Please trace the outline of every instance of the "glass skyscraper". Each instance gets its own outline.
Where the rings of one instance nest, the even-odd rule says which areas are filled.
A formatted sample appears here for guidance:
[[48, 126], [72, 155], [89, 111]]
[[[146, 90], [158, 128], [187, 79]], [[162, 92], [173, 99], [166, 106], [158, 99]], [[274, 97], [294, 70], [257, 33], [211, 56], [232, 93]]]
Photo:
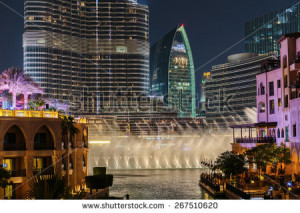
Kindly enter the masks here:
[[149, 33], [148, 29], [149, 13], [147, 1], [136, 0], [25, 0], [25, 30], [23, 38], [24, 58], [24, 69], [45, 91], [46, 98], [60, 100], [70, 105], [70, 111], [75, 114], [93, 115], [118, 112], [129, 107], [131, 99], [136, 99], [141, 95], [149, 95]]
[[260, 17], [254, 19], [250, 21], [245, 24], [245, 48], [246, 52], [253, 52], [263, 54], [263, 53], [274, 52], [280, 55], [280, 45], [275, 42], [283, 35], [296, 32], [300, 32], [300, 2], [288, 8], [280, 9]]
[[195, 75], [193, 59], [190, 45], [184, 26], [179, 26], [170, 32], [161, 40], [151, 47], [150, 68], [150, 86], [151, 94], [155, 96], [164, 96], [165, 104], [173, 108], [178, 111], [178, 117], [195, 117], [196, 113], [195, 108]]

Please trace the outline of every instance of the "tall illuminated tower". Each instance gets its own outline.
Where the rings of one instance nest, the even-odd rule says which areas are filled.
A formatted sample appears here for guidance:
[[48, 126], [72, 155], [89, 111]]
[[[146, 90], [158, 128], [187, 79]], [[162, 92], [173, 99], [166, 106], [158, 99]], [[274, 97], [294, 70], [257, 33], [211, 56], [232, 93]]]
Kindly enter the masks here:
[[26, 72], [30, 76], [45, 89], [46, 98], [57, 99], [70, 105], [70, 113], [86, 115], [113, 114], [127, 109], [131, 101], [142, 94], [146, 96], [149, 92], [149, 35], [148, 30], [149, 12], [146, 1], [127, 0], [25, 0], [25, 30], [23, 38], [24, 58], [24, 68]]
[[179, 117], [196, 117], [195, 104], [195, 73], [192, 53], [189, 41], [183, 25], [182, 25], [169, 32], [164, 38], [151, 47], [150, 70], [150, 74], [151, 94], [157, 96], [164, 96], [166, 105], [170, 106], [177, 110]]

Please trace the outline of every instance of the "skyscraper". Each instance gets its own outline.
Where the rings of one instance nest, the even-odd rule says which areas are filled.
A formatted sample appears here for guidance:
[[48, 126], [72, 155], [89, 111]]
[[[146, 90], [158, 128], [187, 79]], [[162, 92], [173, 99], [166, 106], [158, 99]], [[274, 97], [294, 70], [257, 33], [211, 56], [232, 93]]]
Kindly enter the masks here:
[[200, 95], [199, 107], [196, 109], [197, 115], [197, 117], [206, 117], [206, 86], [206, 81], [210, 79], [211, 79], [211, 74], [212, 73], [208, 72], [203, 73], [203, 74], [200, 86], [201, 90]]
[[32, 78], [44, 88], [46, 97], [52, 99], [57, 99], [70, 104], [70, 111], [75, 114], [93, 115], [117, 112], [127, 108], [130, 101], [141, 95], [149, 95], [149, 35], [148, 31], [149, 11], [146, 1], [128, 0], [50, 0], [25, 0], [25, 30], [23, 38], [24, 58], [24, 69]]
[[165, 104], [178, 110], [178, 117], [195, 117], [196, 113], [195, 108], [195, 78], [193, 58], [188, 38], [184, 26], [179, 26], [174, 29], [165, 36], [158, 42], [151, 47], [150, 68], [150, 74], [151, 94], [157, 96], [165, 96]]
[[280, 55], [280, 45], [275, 42], [284, 34], [296, 32], [300, 32], [300, 4], [299, 2], [290, 7], [281, 9], [275, 11], [249, 21], [245, 25], [245, 48], [246, 52], [253, 52], [263, 54], [263, 53], [274, 52]]
[[253, 111], [256, 107], [256, 75], [261, 71], [261, 63], [267, 60], [274, 61], [274, 67], [279, 66], [278, 60], [273, 53], [264, 54], [260, 55], [256, 53], [242, 53], [229, 56], [227, 64], [216, 65], [212, 67], [211, 78], [207, 80], [205, 89], [206, 93], [206, 116], [208, 125], [215, 128], [227, 128], [231, 125], [242, 123], [246, 123], [256, 119], [256, 113]]

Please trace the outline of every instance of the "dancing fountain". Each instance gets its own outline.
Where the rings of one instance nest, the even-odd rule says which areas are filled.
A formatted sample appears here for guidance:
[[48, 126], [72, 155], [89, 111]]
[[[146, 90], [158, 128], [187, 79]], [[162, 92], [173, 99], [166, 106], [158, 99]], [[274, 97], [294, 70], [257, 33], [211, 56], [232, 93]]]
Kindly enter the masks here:
[[[96, 129], [89, 137], [89, 172], [94, 167], [106, 167], [109, 169], [168, 169], [191, 168], [202, 168], [200, 162], [204, 160], [214, 161], [219, 154], [227, 150], [231, 150], [232, 134], [231, 130], [221, 130], [213, 133], [194, 128], [187, 123], [183, 126], [177, 122], [178, 131], [171, 131], [172, 127], [162, 125], [157, 132], [164, 132], [167, 134], [152, 134], [149, 124], [143, 123], [137, 123], [137, 127], [143, 133], [147, 132], [151, 134], [132, 135], [124, 132], [120, 132], [121, 127], [114, 122], [107, 128], [115, 130], [109, 135], [103, 133], [103, 127], [99, 124], [94, 124], [88, 127]], [[246, 109], [245, 113], [251, 120], [255, 120], [256, 113], [254, 109]], [[104, 121], [106, 125], [110, 122]], [[145, 128], [150, 128], [145, 132]]]

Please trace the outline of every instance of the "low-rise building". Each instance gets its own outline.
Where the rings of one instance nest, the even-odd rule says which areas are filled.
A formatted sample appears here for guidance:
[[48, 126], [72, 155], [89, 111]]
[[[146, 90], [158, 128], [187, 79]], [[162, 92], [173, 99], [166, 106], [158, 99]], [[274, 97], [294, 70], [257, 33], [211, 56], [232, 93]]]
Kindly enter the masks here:
[[76, 123], [75, 126], [79, 129], [79, 133], [74, 136], [73, 143], [67, 144], [62, 142], [61, 120], [56, 112], [42, 111], [28, 111], [0, 110], [0, 163], [10, 174], [11, 178], [8, 180], [9, 184], [4, 189], [0, 188], [0, 199], [24, 199], [29, 188], [29, 184], [34, 176], [39, 174], [43, 175], [56, 173], [61, 176], [65, 176], [72, 191], [77, 191], [84, 186], [84, 179], [87, 175], [88, 137], [88, 132], [87, 125], [83, 123]]
[[[257, 88], [257, 94], [256, 98], [257, 106], [257, 123], [237, 126], [232, 126], [234, 130], [234, 136], [233, 151], [240, 153], [259, 144], [268, 143], [276, 143], [278, 146], [282, 144], [290, 148], [291, 152], [292, 164], [290, 172], [293, 174], [300, 174], [300, 166], [299, 162], [300, 152], [300, 57], [300, 33], [295, 33], [282, 36], [278, 41], [281, 46], [281, 65], [279, 69], [274, 66], [274, 61], [267, 61], [261, 64], [261, 73], [256, 76]], [[241, 136], [236, 137], [237, 133]], [[240, 131], [236, 131], [237, 127]]]

